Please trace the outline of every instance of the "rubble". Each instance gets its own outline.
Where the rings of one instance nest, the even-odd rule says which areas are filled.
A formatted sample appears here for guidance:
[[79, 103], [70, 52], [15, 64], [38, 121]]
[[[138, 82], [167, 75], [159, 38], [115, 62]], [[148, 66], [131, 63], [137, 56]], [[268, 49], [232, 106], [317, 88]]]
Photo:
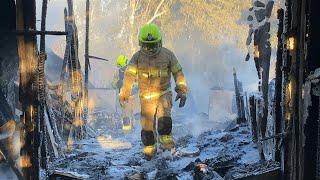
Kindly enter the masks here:
[[179, 147], [186, 147], [189, 143], [189, 142], [192, 137], [193, 136], [189, 134], [189, 135], [184, 136], [178, 139], [176, 143]]
[[89, 177], [88, 175], [84, 174], [80, 174], [76, 172], [66, 171], [61, 171], [57, 170], [53, 172], [51, 176], [51, 178], [58, 178], [58, 177], [66, 179], [66, 178], [79, 179], [88, 179]]
[[227, 134], [218, 140], [222, 141], [220, 142], [226, 142], [231, 140], [232, 138], [233, 140], [233, 136], [231, 134]]
[[184, 148], [178, 148], [176, 154], [177, 156], [184, 157], [192, 157], [199, 156], [200, 154], [200, 149], [192, 145], [190, 145]]
[[237, 165], [237, 160], [239, 160], [241, 154], [239, 153], [231, 154], [223, 153], [222, 151], [222, 153], [218, 155], [219, 156], [213, 159], [208, 159], [204, 162], [209, 165], [208, 166], [212, 168], [221, 175], [224, 176], [227, 171], [231, 168]]
[[[193, 106], [181, 111], [179, 122], [173, 126], [173, 132], [178, 132], [177, 152], [159, 151], [151, 162], [144, 160], [141, 150], [143, 146], [136, 136], [139, 129], [134, 129], [134, 134], [124, 135], [121, 131], [121, 116], [112, 113], [98, 112], [93, 115], [102, 125], [92, 121], [93, 128], [87, 126], [88, 94], [88, 73], [89, 59], [96, 56], [89, 56], [89, 0], [86, 7], [85, 79], [83, 94], [83, 81], [78, 53], [81, 54], [81, 39], [83, 31], [79, 29], [79, 42], [75, 19], [82, 25], [82, 20], [77, 14], [73, 14], [72, 0], [68, 0], [69, 7], [65, 17], [66, 32], [46, 30], [47, 0], [43, 1], [41, 24], [41, 30], [36, 30], [38, 2], [34, 1], [10, 0], [12, 4], [0, 6], [5, 14], [3, 31], [5, 35], [0, 40], [4, 46], [0, 48], [0, 174], [4, 175], [9, 168], [16, 172], [16, 161], [21, 154], [20, 167], [26, 180], [44, 178], [47, 172], [47, 162], [51, 161], [50, 170], [52, 177], [80, 179], [240, 179], [277, 179], [280, 175], [280, 164], [268, 160], [273, 159], [281, 163], [282, 179], [320, 179], [319, 153], [320, 149], [319, 121], [320, 69], [318, 49], [319, 41], [315, 35], [319, 30], [317, 23], [319, 17], [317, 1], [296, 1], [252, 0], [250, 12], [244, 12], [242, 6], [237, 5], [236, 9], [241, 11], [241, 17], [234, 19], [235, 14], [228, 21], [237, 21], [236, 25], [243, 25], [246, 18], [250, 27], [246, 44], [248, 49], [246, 61], [253, 57], [259, 79], [258, 94], [247, 99], [247, 94], [239, 94], [240, 87], [235, 89], [236, 99], [242, 98], [243, 102], [237, 102], [238, 118], [223, 131], [215, 131], [211, 128], [219, 128], [232, 120], [231, 115], [212, 113], [220, 118], [222, 122], [211, 121], [210, 109], [214, 109], [209, 105], [209, 112], [187, 117], [181, 116], [191, 111], [195, 114], [208, 109], [202, 109], [202, 103], [208, 100], [204, 91], [197, 91], [193, 94], [205, 94], [205, 98], [194, 97], [188, 98]], [[232, 11], [236, 8], [220, 1], [208, 0], [196, 7], [179, 1], [162, 7], [164, 0], [158, 5], [154, 3], [129, 2], [128, 8], [116, 1], [113, 3], [99, 2], [103, 10], [97, 9], [90, 14], [99, 14], [112, 4], [117, 4], [118, 13], [130, 15], [130, 21], [121, 21], [129, 19], [121, 17], [119, 23], [121, 31], [114, 34], [107, 32], [112, 41], [116, 42], [120, 39], [129, 39], [130, 45], [112, 44], [109, 56], [113, 56], [119, 48], [125, 51], [134, 51], [133, 40], [137, 29], [134, 24], [141, 25], [151, 14], [151, 22], [164, 13], [168, 13], [170, 18], [159, 19], [155, 22], [164, 25], [166, 33], [171, 24], [164, 21], [176, 23], [175, 19], [183, 20], [178, 25], [188, 26], [185, 35], [167, 36], [179, 38], [171, 45], [190, 44], [178, 49], [180, 58], [186, 59], [190, 75], [190, 86], [208, 90], [207, 84], [218, 83], [225, 84], [223, 71], [230, 67], [229, 61], [222, 66], [209, 63], [205, 69], [199, 68], [194, 56], [202, 64], [207, 64], [208, 57], [216, 57], [217, 53], [213, 49], [224, 54], [223, 58], [238, 57], [243, 53], [233, 42], [243, 42], [238, 30], [229, 37], [228, 32], [232, 32], [233, 26], [219, 38], [206, 38], [220, 31], [199, 26], [211, 23], [195, 21], [198, 17], [190, 14], [212, 14], [212, 6], [216, 12]], [[60, 61], [58, 57], [51, 53], [46, 54], [46, 48], [54, 47], [58, 52], [61, 45], [61, 40], [45, 45], [45, 35], [67, 35], [65, 61]], [[274, 59], [273, 46], [274, 23], [279, 23], [276, 77], [277, 83], [269, 81], [270, 59]], [[273, 7], [283, 6], [278, 12], [278, 22], [274, 18]], [[74, 104], [64, 102], [66, 98], [60, 95], [67, 96]], [[218, 25], [224, 25], [228, 23], [214, 19]], [[205, 82], [195, 80], [198, 73]], [[62, 79], [72, 86], [64, 87]], [[240, 107], [251, 107], [240, 113]], [[47, 57], [46, 76], [43, 68]], [[95, 78], [95, 83], [101, 84], [100, 78]], [[212, 17], [220, 17], [215, 15], [207, 17], [212, 23]], [[196, 41], [200, 35], [204, 35], [201, 41]], [[191, 54], [185, 53], [189, 48], [193, 50]], [[105, 20], [110, 15], [103, 12]], [[199, 27], [208, 31], [198, 32]], [[227, 103], [226, 96], [219, 96]], [[237, 80], [235, 86], [243, 86]], [[95, 46], [102, 47], [99, 40]], [[196, 8], [198, 13], [189, 13]], [[100, 22], [99, 28], [105, 31]], [[15, 152], [13, 145], [20, 151]], [[250, 129], [244, 125], [249, 123]], [[92, 129], [98, 129], [98, 134]], [[63, 70], [61, 74], [56, 70]], [[191, 133], [190, 128], [196, 131]], [[271, 88], [267, 89], [270, 82]], [[58, 92], [61, 87], [63, 92]], [[69, 90], [72, 94], [65, 93]], [[64, 73], [68, 69], [68, 75]]]
[[196, 159], [196, 161], [195, 162], [191, 162], [189, 165], [184, 168], [185, 171], [189, 171], [191, 176], [194, 178], [192, 179], [213, 179], [222, 180], [223, 178], [216, 172], [210, 167], [206, 164], [200, 162], [200, 159]]
[[245, 166], [240, 166], [232, 168], [227, 174], [226, 173], [225, 179], [241, 179], [253, 177], [256, 179], [278, 179], [280, 176], [280, 165], [278, 162], [268, 161], [267, 161], [262, 163], [260, 162], [253, 164]]
[[239, 129], [239, 125], [237, 124], [236, 120], [232, 121], [227, 127], [226, 129], [225, 127], [225, 131], [237, 131]]
[[[99, 144], [98, 140], [94, 138], [81, 142], [83, 145], [72, 152], [72, 154], [67, 155], [66, 159], [54, 162], [50, 167], [53, 169], [57, 168], [89, 175], [91, 179], [107, 178], [114, 179], [221, 179], [233, 168], [255, 163], [259, 162], [259, 156], [256, 146], [251, 140], [251, 135], [247, 126], [238, 126], [238, 130], [228, 131], [219, 131], [210, 130], [202, 133], [197, 137], [189, 135], [183, 136], [177, 140], [177, 148], [175, 153], [171, 154], [169, 151], [163, 152], [159, 150], [155, 158], [150, 161], [145, 160], [141, 151], [141, 142], [135, 136], [112, 136], [105, 134], [103, 136], [108, 137], [108, 143], [112, 144], [109, 148]], [[117, 142], [131, 143], [131, 148], [123, 148], [120, 146], [116, 146]], [[171, 158], [167, 158], [168, 152]], [[244, 157], [249, 155], [251, 158]]]
[[128, 176], [123, 179], [127, 180], [146, 180], [147, 178], [146, 174], [142, 173], [135, 173], [135, 174]]

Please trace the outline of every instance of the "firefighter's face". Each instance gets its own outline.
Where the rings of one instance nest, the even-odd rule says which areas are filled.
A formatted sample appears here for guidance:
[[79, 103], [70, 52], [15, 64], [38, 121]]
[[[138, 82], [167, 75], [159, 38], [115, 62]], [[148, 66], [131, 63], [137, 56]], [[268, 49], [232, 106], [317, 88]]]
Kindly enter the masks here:
[[142, 51], [147, 54], [149, 55], [153, 55], [159, 51], [161, 45], [159, 44], [161, 43], [143, 43], [141, 46]]

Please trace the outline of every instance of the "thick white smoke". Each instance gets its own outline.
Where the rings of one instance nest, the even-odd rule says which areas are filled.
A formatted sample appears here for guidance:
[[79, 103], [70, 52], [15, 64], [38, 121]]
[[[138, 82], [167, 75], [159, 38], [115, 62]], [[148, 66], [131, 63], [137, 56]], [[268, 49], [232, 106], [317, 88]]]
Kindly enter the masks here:
[[[185, 108], [182, 112], [188, 112], [192, 114], [205, 113], [209, 113], [209, 97], [211, 93], [211, 88], [215, 87], [219, 87], [231, 90], [233, 89], [233, 83], [232, 68], [234, 67], [237, 71], [238, 79], [243, 82], [244, 90], [255, 91], [257, 87], [257, 75], [253, 60], [246, 62], [244, 60], [247, 51], [239, 48], [238, 40], [230, 41], [226, 39], [226, 43], [218, 46], [214, 46], [206, 42], [200, 37], [201, 31], [192, 33], [194, 34], [187, 33], [180, 35], [173, 39], [166, 39], [166, 35], [164, 32], [164, 45], [174, 51], [183, 67], [194, 100], [193, 107], [189, 109]], [[110, 59], [110, 62], [91, 61], [90, 82], [97, 87], [110, 87], [113, 74], [116, 70], [114, 59], [120, 54], [124, 53], [118, 45], [120, 40], [124, 44], [129, 43], [127, 39], [123, 39], [124, 27], [122, 23], [122, 18], [127, 17], [128, 0], [102, 0], [100, 1], [92, 1], [91, 5], [92, 11], [90, 15], [92, 22], [90, 26], [90, 54], [103, 57]], [[64, 23], [63, 10], [67, 5], [65, 0], [49, 1], [47, 30], [64, 30]], [[80, 39], [79, 56], [83, 66], [84, 44], [84, 25], [85, 0], [78, 0], [73, 2], [75, 3], [75, 11]], [[63, 57], [65, 37], [47, 37], [47, 48], [52, 49], [61, 57]], [[101, 106], [110, 107], [114, 102], [114, 98], [106, 98], [115, 93], [111, 92], [104, 93], [102, 92], [95, 94], [92, 90], [90, 93], [98, 101], [97, 105]], [[38, 1], [38, 19], [40, 19], [41, 5], [41, 1]], [[173, 112], [179, 111], [176, 107]], [[135, 46], [138, 48], [138, 41]], [[173, 32], [175, 27], [172, 27]]]

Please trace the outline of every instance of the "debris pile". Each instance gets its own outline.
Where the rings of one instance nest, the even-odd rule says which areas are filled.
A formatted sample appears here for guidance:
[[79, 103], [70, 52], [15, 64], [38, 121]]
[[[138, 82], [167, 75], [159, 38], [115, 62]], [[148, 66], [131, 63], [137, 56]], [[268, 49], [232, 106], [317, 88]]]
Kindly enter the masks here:
[[[259, 154], [255, 143], [252, 142], [251, 134], [247, 126], [237, 126], [232, 127], [228, 127], [228, 131], [208, 131], [203, 133], [196, 137], [189, 135], [184, 136], [178, 139], [176, 151], [173, 153], [159, 151], [154, 159], [150, 161], [145, 160], [141, 151], [142, 145], [138, 138], [131, 135], [127, 135], [121, 134], [112, 136], [105, 134], [104, 136], [108, 137], [108, 142], [113, 146], [105, 146], [98, 141], [99, 137], [81, 141], [73, 152], [64, 159], [57, 160], [50, 165], [52, 174], [56, 174], [57, 171], [62, 174], [61, 170], [67, 174], [79, 174], [82, 178], [87, 176], [91, 179], [107, 178], [114, 179], [212, 179], [222, 179], [232, 177], [230, 174], [235, 174], [234, 177], [247, 176], [272, 171], [272, 168], [276, 170], [280, 165], [269, 163], [268, 166], [259, 164]], [[130, 144], [130, 146], [121, 146], [124, 144]], [[245, 175], [243, 172], [249, 172]]]

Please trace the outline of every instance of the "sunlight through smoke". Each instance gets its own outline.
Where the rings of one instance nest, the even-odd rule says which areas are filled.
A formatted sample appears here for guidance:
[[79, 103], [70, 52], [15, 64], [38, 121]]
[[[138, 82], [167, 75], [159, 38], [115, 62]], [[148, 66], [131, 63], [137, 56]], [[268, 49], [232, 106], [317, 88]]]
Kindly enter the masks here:
[[96, 105], [96, 103], [94, 99], [95, 98], [89, 97], [88, 102], [88, 108], [89, 112], [92, 112], [94, 109]]
[[115, 139], [110, 138], [112, 137], [99, 136], [98, 138], [97, 136], [97, 140], [101, 147], [105, 149], [127, 149], [131, 148], [131, 144], [130, 142], [126, 142]]

